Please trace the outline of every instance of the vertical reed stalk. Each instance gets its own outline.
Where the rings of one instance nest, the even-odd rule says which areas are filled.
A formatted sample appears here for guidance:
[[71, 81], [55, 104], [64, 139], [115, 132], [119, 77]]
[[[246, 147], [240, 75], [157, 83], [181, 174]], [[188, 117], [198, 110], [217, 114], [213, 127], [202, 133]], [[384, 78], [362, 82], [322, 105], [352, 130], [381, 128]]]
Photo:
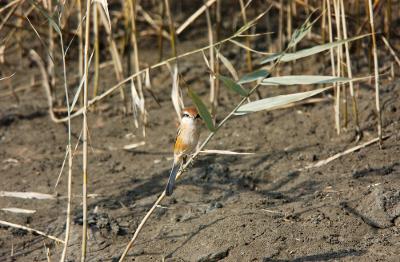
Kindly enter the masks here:
[[[134, 50], [133, 57], [133, 61], [135, 73], [137, 73], [140, 71], [139, 54], [138, 44], [137, 39], [136, 18], [136, 9], [137, 4], [136, 0], [130, 0], [129, 3], [129, 9], [131, 20], [131, 26], [132, 28], [130, 40]], [[146, 119], [145, 104], [145, 100], [143, 92], [143, 89], [142, 80], [140, 76], [136, 78], [139, 92], [140, 102], [140, 108], [143, 126], [143, 136], [145, 136], [145, 125]], [[134, 101], [131, 102], [134, 103]]]
[[82, 197], [83, 222], [82, 233], [82, 245], [81, 260], [82, 262], [86, 261], [87, 245], [87, 181], [88, 171], [87, 173], [88, 161], [88, 127], [87, 123], [88, 91], [89, 71], [88, 58], [88, 52], [90, 41], [90, 14], [91, 0], [86, 0], [86, 12], [85, 35], [84, 58], [84, 72], [85, 77], [83, 93], [83, 129], [82, 133], [83, 147], [83, 157], [82, 161], [83, 171]]
[[[252, 71], [252, 61], [251, 54], [250, 50], [246, 49], [246, 61], [248, 73]], [[247, 17], [245, 7], [243, 1], [244, 0], [239, 0], [240, 5], [241, 9], [241, 13], [244, 25], [245, 24], [247, 24]], [[250, 47], [250, 39], [249, 37], [245, 37], [246, 46]]]
[[[53, 29], [51, 24], [49, 21], [48, 26], [48, 48], [49, 56], [47, 56], [47, 72], [49, 76], [49, 83], [52, 90], [53, 100], [57, 99], [56, 98], [56, 94], [55, 85], [56, 79], [55, 72], [54, 63], [50, 57], [54, 57], [54, 44], [53, 37], [54, 39]], [[48, 11], [51, 15], [53, 11], [52, 2], [51, 0], [48, 0]]]
[[[334, 89], [335, 95], [334, 93], [335, 101], [334, 105], [335, 123], [335, 127], [338, 135], [339, 133], [340, 135], [340, 111], [338, 106], [339, 104], [337, 100], [338, 89], [338, 85], [334, 82]], [[329, 33], [329, 40], [332, 44], [333, 40], [333, 29], [332, 18], [331, 5], [330, 0], [326, 0], [327, 2], [328, 19]], [[330, 47], [330, 55], [331, 61], [332, 75], [336, 77], [336, 67], [334, 53], [334, 49]]]
[[161, 1], [159, 2], [160, 8], [161, 18], [161, 22], [159, 26], [158, 37], [159, 58], [159, 61], [162, 61], [163, 55], [163, 47], [164, 43], [163, 34], [163, 29], [165, 14], [165, 2]]
[[94, 3], [93, 14], [93, 22], [94, 42], [94, 68], [93, 93], [93, 97], [96, 97], [97, 95], [98, 90], [99, 86], [99, 69], [100, 59], [99, 38], [99, 31], [98, 18], [98, 14], [97, 3]]
[[169, 0], [164, 0], [165, 5], [165, 9], [169, 24], [170, 36], [170, 41], [172, 53], [172, 56], [175, 57], [177, 56], [176, 39], [175, 27], [174, 24], [169, 4]]
[[[351, 80], [349, 83], [350, 94], [352, 99], [352, 109], [353, 117], [355, 124], [357, 134], [360, 135], [360, 130], [358, 116], [357, 102], [356, 99], [354, 92], [353, 82]], [[346, 61], [347, 67], [347, 71], [349, 79], [353, 78], [352, 71], [352, 67], [351, 63], [349, 46], [348, 42], [345, 42]], [[348, 39], [347, 32], [347, 27], [346, 23], [345, 10], [343, 0], [340, 0], [341, 9], [342, 13], [341, 14], [343, 31], [343, 35], [344, 39]]]
[[210, 82], [210, 94], [211, 112], [214, 117], [214, 121], [215, 119], [215, 109], [217, 109], [213, 106], [215, 105], [215, 101], [217, 98], [215, 92], [215, 81], [216, 83], [215, 76], [215, 64], [214, 45], [214, 39], [212, 27], [212, 24], [210, 16], [209, 7], [207, 7], [205, 11], [207, 23], [208, 35], [209, 44], [210, 46], [209, 51], [210, 61], [209, 59], [210, 70], [213, 71], [209, 74]]
[[[71, 114], [69, 100], [67, 81], [66, 69], [65, 52], [64, 47], [63, 38], [62, 34], [59, 34], [62, 54], [63, 71], [64, 89], [67, 107], [68, 119], [68, 146], [67, 144], [68, 150], [68, 174], [67, 189], [68, 187], [67, 200], [66, 225], [65, 232], [64, 245], [60, 261], [61, 262], [65, 261], [66, 257], [69, 240], [71, 220], [71, 213], [72, 191], [72, 159], [71, 136]], [[59, 25], [60, 23], [62, 13], [60, 11], [59, 18]]]
[[376, 108], [378, 117], [378, 121], [377, 125], [379, 141], [380, 147], [382, 147], [382, 128], [381, 111], [380, 104], [379, 83], [379, 78], [378, 63], [377, 50], [376, 39], [374, 23], [374, 17], [373, 13], [372, 0], [368, 0], [369, 14], [369, 19], [371, 28], [372, 48], [374, 65], [375, 83], [375, 96]]
[[[341, 35], [340, 17], [339, 4], [339, 0], [333, 0], [334, 9], [335, 17], [335, 21], [337, 33], [337, 39], [340, 40], [342, 39]], [[340, 134], [341, 130], [340, 119], [340, 108], [341, 88], [341, 84], [337, 83], [336, 101], [336, 105], [337, 109], [336, 114], [337, 112], [336, 118], [339, 119], [339, 128], [336, 133]], [[337, 62], [336, 72], [336, 76], [340, 77], [342, 73], [341, 69], [342, 63], [342, 46], [338, 46], [336, 54], [337, 54], [337, 58], [336, 62]]]
[[[78, 44], [79, 48], [78, 53], [79, 51], [78, 59], [79, 79], [82, 79], [84, 70], [83, 68], [84, 64], [83, 59], [83, 26], [80, 24], [83, 23], [82, 18], [82, 5], [81, 0], [77, 0], [77, 14], [79, 23], [78, 28]], [[82, 105], [82, 103], [83, 97], [81, 93], [80, 97], [80, 101]]]

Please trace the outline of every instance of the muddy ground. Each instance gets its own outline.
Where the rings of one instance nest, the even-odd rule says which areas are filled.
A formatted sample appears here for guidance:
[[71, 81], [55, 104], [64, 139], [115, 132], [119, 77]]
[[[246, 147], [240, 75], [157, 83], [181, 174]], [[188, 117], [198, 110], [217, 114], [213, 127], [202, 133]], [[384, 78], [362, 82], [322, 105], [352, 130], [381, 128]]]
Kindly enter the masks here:
[[[375, 143], [324, 165], [304, 171], [297, 170], [376, 138], [376, 115], [374, 109], [374, 84], [365, 82], [357, 86], [361, 128], [364, 136], [357, 143], [352, 119], [339, 137], [334, 131], [333, 100], [306, 105], [234, 118], [216, 135], [207, 148], [251, 152], [256, 154], [244, 156], [202, 155], [178, 183], [173, 196], [166, 198], [153, 214], [130, 252], [128, 261], [307, 261], [398, 261], [400, 257], [400, 166], [399, 106], [400, 81], [385, 74], [381, 87], [383, 110], [383, 128], [386, 138], [382, 149]], [[164, 68], [152, 72], [152, 89], [160, 104], [146, 91], [146, 99], [149, 121], [144, 139], [141, 129], [135, 129], [132, 116], [123, 116], [118, 95], [103, 101], [88, 115], [90, 136], [89, 161], [89, 232], [88, 261], [115, 261], [122, 252], [142, 218], [165, 187], [171, 165], [171, 149], [176, 131], [176, 117], [170, 98], [171, 81], [169, 72]], [[28, 226], [62, 238], [65, 226], [67, 175], [64, 169], [59, 185], [54, 187], [64, 159], [67, 134], [66, 125], [53, 123], [48, 115], [44, 91], [41, 86], [18, 92], [19, 103], [11, 96], [1, 96], [0, 101], [0, 129], [1, 191], [32, 191], [56, 195], [55, 200], [28, 200], [0, 197], [0, 208], [15, 207], [37, 210], [33, 215], [16, 214], [0, 211], [1, 220]], [[51, 259], [56, 262], [63, 247], [46, 238], [11, 227], [0, 226], [0, 261], [46, 261], [46, 247], [50, 248]], [[81, 147], [75, 153], [73, 173], [73, 203], [71, 240], [68, 255], [69, 261], [78, 261], [82, 226], [81, 195]], [[193, 56], [181, 61], [180, 66], [186, 81], [207, 101], [208, 76], [201, 56]], [[318, 60], [303, 60], [293, 72], [285, 65], [281, 73], [330, 73], [328, 53]], [[40, 79], [36, 68], [25, 61], [11, 82], [17, 87], [29, 80], [28, 74], [36, 74], [36, 80]], [[219, 120], [240, 100], [236, 95], [223, 89], [218, 114]], [[112, 67], [102, 70], [101, 89], [105, 90], [115, 83]], [[181, 52], [206, 45], [206, 36], [193, 45], [189, 34], [180, 44]], [[262, 97], [301, 90], [293, 87], [284, 89], [262, 87]], [[143, 60], [150, 65], [156, 60], [154, 49], [149, 45], [142, 45]], [[227, 56], [239, 67], [243, 65], [244, 54], [233, 47]], [[77, 142], [81, 129], [81, 117], [73, 121], [73, 144]], [[360, 55], [357, 75], [368, 74], [366, 59]], [[145, 140], [147, 145], [124, 151], [123, 146]], [[382, 53], [382, 65], [394, 61], [386, 51]], [[70, 72], [76, 72], [75, 64], [69, 64]], [[207, 136], [207, 130], [203, 127], [202, 140]]]

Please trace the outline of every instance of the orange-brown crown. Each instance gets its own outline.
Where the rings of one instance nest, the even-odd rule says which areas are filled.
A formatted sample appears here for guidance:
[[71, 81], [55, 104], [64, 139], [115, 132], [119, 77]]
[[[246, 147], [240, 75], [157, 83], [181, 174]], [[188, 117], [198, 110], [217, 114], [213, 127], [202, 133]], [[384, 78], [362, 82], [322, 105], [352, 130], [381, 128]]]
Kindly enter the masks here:
[[197, 109], [194, 107], [188, 107], [183, 109], [182, 108], [182, 113], [183, 115], [186, 114], [190, 116], [191, 118], [195, 118], [199, 115]]

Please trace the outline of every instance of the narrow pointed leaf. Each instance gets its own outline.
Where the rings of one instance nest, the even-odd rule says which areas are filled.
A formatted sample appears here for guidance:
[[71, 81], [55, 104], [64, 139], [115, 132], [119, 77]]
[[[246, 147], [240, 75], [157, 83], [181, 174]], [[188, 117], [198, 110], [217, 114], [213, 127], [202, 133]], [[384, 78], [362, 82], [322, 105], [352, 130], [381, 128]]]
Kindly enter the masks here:
[[252, 72], [241, 77], [237, 83], [240, 84], [256, 81], [256, 80], [261, 79], [268, 77], [270, 74], [267, 70], [261, 69]]
[[236, 80], [238, 79], [238, 75], [231, 62], [224, 56], [219, 52], [218, 53], [218, 57], [224, 65], [228, 70], [234, 79]]
[[233, 114], [238, 115], [242, 115], [254, 112], [265, 110], [269, 110], [276, 109], [291, 103], [297, 102], [302, 100], [313, 96], [323, 92], [332, 88], [333, 87], [325, 87], [327, 88], [322, 88], [310, 91], [292, 94], [275, 96], [248, 103], [238, 108], [238, 110]]
[[189, 88], [188, 91], [189, 95], [193, 102], [196, 106], [201, 117], [205, 123], [208, 129], [212, 132], [216, 131], [215, 130], [215, 127], [214, 127], [211, 115], [207, 109], [207, 108], [203, 102], [197, 94], [195, 93]]
[[261, 61], [260, 64], [263, 64], [274, 61], [278, 59], [282, 62], [287, 62], [306, 57], [322, 52], [341, 45], [347, 42], [353, 41], [367, 36], [370, 34], [365, 34], [363, 35], [354, 37], [343, 40], [340, 40], [335, 42], [324, 44], [312, 47], [307, 49], [303, 49], [293, 53], [279, 54], [275, 54]]
[[305, 37], [311, 30], [313, 23], [310, 23], [309, 21], [311, 17], [311, 15], [310, 15], [300, 28], [296, 29], [293, 33], [291, 37], [291, 39], [288, 45], [288, 48], [292, 48], [293, 47]]
[[248, 91], [244, 89], [232, 79], [228, 77], [221, 75], [219, 75], [220, 80], [221, 79], [225, 86], [244, 97], [248, 95]]
[[291, 75], [289, 76], [271, 77], [263, 80], [261, 84], [264, 85], [300, 85], [321, 84], [325, 84], [339, 82], [347, 82], [351, 80], [351, 79], [344, 77], [327, 76], [311, 75]]

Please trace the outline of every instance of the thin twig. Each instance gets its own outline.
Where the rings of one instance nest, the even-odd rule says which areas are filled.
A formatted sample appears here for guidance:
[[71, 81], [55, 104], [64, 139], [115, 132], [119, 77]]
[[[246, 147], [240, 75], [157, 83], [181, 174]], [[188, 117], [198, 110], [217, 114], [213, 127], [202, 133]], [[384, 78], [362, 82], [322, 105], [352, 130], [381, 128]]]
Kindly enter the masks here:
[[60, 243], [64, 243], [64, 241], [54, 236], [49, 235], [41, 231], [37, 230], [24, 226], [12, 223], [6, 221], [0, 220], [0, 224], [2, 225], [11, 227], [25, 230], [29, 232], [37, 234], [48, 238]]

